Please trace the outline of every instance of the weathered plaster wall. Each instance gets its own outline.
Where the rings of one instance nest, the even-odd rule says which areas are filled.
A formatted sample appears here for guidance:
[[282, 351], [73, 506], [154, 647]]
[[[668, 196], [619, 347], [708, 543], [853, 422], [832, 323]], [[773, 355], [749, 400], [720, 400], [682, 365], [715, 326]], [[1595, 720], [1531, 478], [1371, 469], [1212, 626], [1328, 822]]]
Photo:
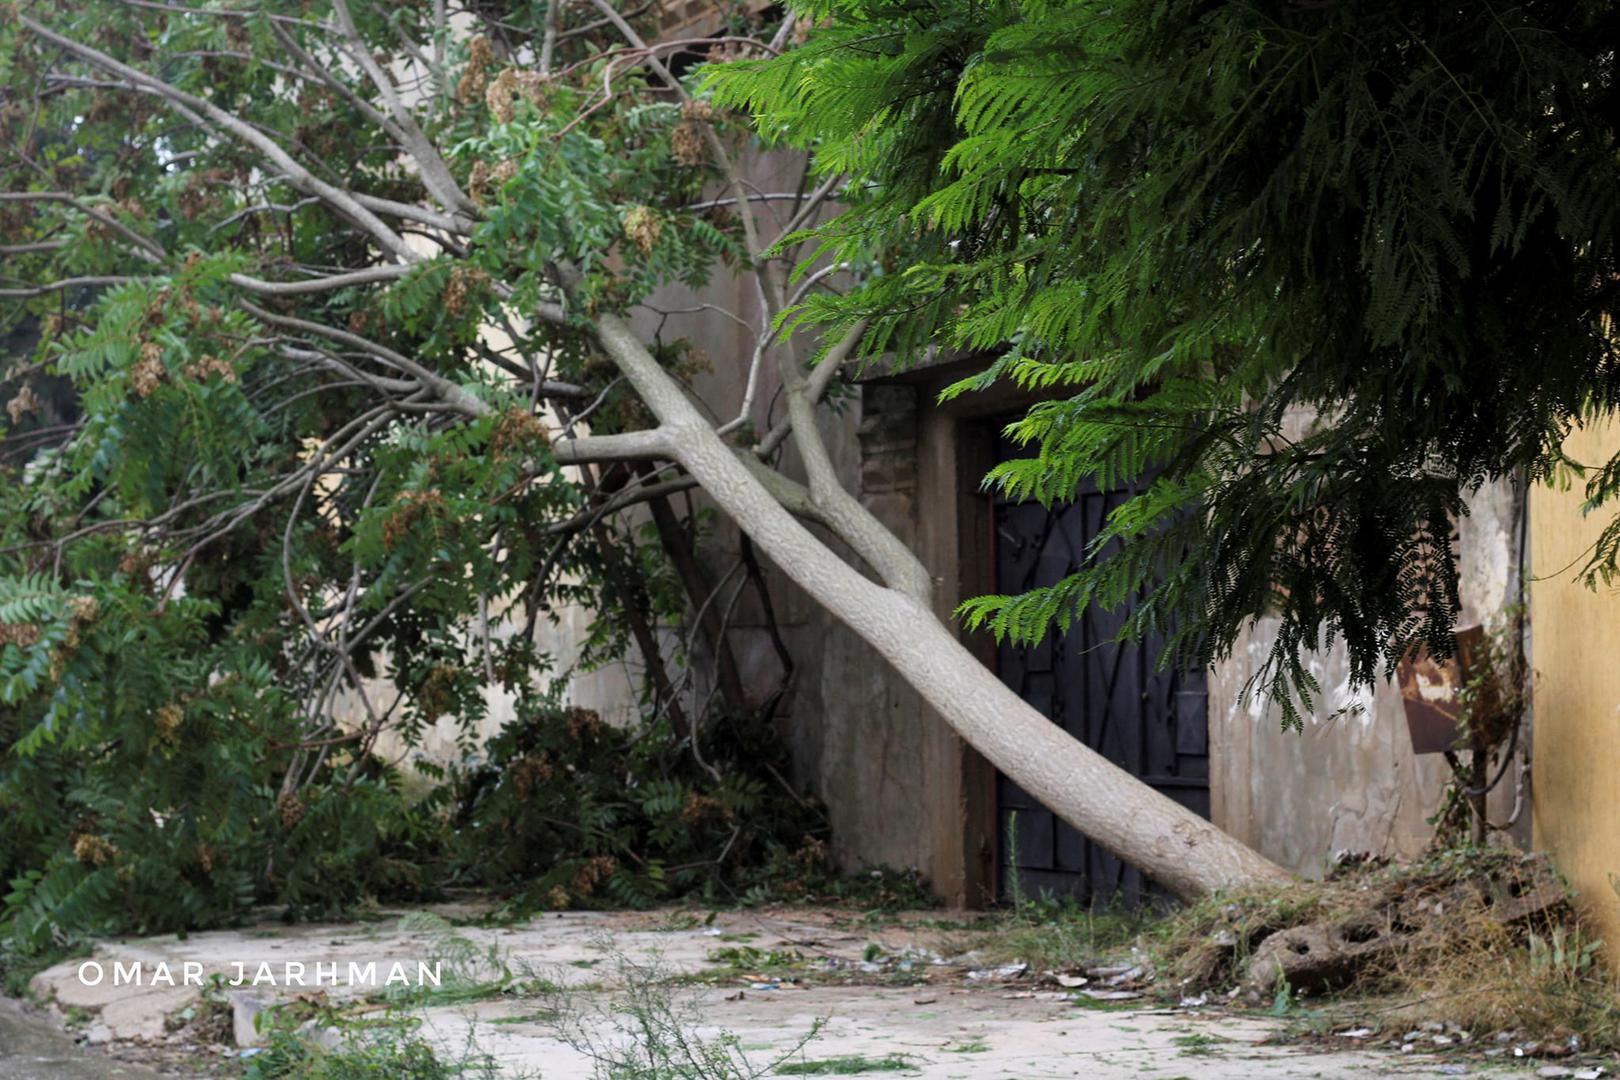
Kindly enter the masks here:
[[[1598, 924], [1604, 941], [1620, 940], [1620, 781], [1620, 594], [1611, 586], [1589, 589], [1575, 578], [1601, 528], [1611, 519], [1612, 511], [1585, 516], [1579, 511], [1584, 492], [1578, 484], [1568, 491], [1539, 486], [1531, 495], [1533, 667], [1535, 671], [1534, 810], [1536, 846], [1549, 850]], [[1575, 432], [1565, 444], [1570, 457], [1589, 465], [1600, 465], [1620, 450], [1620, 429], [1607, 425]], [[1620, 950], [1608, 952], [1620, 968]]]
[[[1209, 688], [1212, 810], [1215, 823], [1289, 869], [1318, 876], [1336, 852], [1345, 851], [1406, 856], [1421, 854], [1433, 835], [1427, 820], [1437, 808], [1449, 772], [1441, 755], [1413, 756], [1397, 688], [1385, 682], [1370, 692], [1351, 690], [1342, 646], [1315, 657], [1309, 667], [1324, 690], [1323, 699], [1300, 733], [1283, 731], [1279, 709], [1256, 698], [1244, 701], [1243, 688], [1263, 663], [1276, 634], [1276, 621], [1263, 620], [1240, 639], [1230, 658], [1212, 668]], [[1517, 586], [1518, 547], [1514, 505], [1509, 486], [1490, 485], [1471, 499], [1471, 514], [1459, 522], [1462, 623], [1487, 622], [1514, 602]], [[1510, 816], [1516, 768], [1490, 797], [1491, 817], [1501, 821]], [[1347, 707], [1357, 707], [1354, 714], [1334, 716]]]

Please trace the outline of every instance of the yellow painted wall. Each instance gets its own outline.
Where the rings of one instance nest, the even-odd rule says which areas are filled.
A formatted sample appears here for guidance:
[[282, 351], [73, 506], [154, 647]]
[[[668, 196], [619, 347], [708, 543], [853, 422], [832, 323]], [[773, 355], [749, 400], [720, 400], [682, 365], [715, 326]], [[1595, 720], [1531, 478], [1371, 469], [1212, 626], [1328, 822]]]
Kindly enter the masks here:
[[[1578, 482], [1568, 492], [1543, 487], [1532, 492], [1530, 522], [1533, 575], [1530, 591], [1532, 626], [1532, 665], [1537, 674], [1534, 703], [1533, 818], [1536, 847], [1550, 851], [1599, 925], [1610, 955], [1620, 967], [1620, 897], [1613, 882], [1620, 882], [1620, 588], [1589, 589], [1574, 577], [1604, 522], [1620, 508], [1586, 518], [1581, 517], [1582, 485]], [[1589, 466], [1600, 465], [1620, 449], [1620, 427], [1611, 426], [1574, 432], [1565, 448], [1573, 459]]]

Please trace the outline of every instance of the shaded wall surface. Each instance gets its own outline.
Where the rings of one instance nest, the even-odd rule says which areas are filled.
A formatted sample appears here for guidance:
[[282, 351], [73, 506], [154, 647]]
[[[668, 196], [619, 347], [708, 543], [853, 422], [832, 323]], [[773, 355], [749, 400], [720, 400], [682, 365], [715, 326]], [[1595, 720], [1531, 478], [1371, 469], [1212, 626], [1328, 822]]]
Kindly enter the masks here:
[[[1605, 941], [1620, 942], [1620, 753], [1620, 595], [1613, 586], [1590, 589], [1576, 577], [1602, 527], [1613, 518], [1614, 509], [1582, 516], [1583, 488], [1578, 484], [1568, 491], [1539, 486], [1531, 495], [1533, 667], [1535, 671], [1534, 812], [1536, 845], [1550, 851], [1599, 925]], [[1566, 443], [1566, 452], [1578, 462], [1599, 466], [1620, 449], [1620, 430], [1613, 425], [1575, 432]], [[1609, 951], [1620, 967], [1620, 950]]]
[[[1439, 806], [1449, 773], [1442, 754], [1413, 755], [1398, 688], [1384, 681], [1370, 691], [1350, 686], [1347, 658], [1341, 645], [1309, 659], [1309, 669], [1325, 692], [1301, 731], [1283, 731], [1279, 707], [1243, 692], [1250, 679], [1260, 670], [1276, 638], [1277, 622], [1267, 618], [1241, 637], [1229, 659], [1212, 667], [1210, 683], [1210, 743], [1213, 822], [1292, 871], [1318, 877], [1338, 852], [1412, 857], [1424, 853], [1434, 833], [1428, 822]], [[1499, 619], [1517, 598], [1518, 532], [1512, 490], [1505, 484], [1487, 486], [1470, 500], [1470, 514], [1458, 522], [1462, 625]], [[1518, 768], [1514, 766], [1488, 799], [1491, 819], [1505, 822], [1511, 815]], [[1523, 815], [1516, 837], [1524, 838]]]

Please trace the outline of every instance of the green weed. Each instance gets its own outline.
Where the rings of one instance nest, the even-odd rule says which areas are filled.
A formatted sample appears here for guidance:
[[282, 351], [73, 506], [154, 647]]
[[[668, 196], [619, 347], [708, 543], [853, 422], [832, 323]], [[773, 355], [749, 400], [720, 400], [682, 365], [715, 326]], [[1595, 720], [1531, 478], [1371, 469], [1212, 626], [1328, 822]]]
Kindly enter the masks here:
[[915, 1067], [905, 1055], [891, 1054], [881, 1058], [858, 1055], [790, 1062], [780, 1065], [775, 1071], [781, 1075], [790, 1076], [858, 1075], [867, 1073], [916, 1071]]

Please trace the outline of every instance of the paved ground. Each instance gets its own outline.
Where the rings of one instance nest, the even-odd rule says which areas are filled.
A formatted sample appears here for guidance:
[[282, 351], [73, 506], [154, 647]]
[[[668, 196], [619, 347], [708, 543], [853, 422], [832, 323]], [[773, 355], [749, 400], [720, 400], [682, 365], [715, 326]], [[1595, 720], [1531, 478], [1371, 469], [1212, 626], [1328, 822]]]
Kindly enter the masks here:
[[[979, 952], [975, 936], [918, 918], [874, 926], [820, 910], [724, 913], [707, 922], [702, 913], [570, 914], [505, 928], [457, 928], [419, 916], [368, 923], [293, 927], [266, 925], [240, 930], [107, 943], [93, 957], [106, 971], [140, 962], [146, 979], [163, 962], [178, 976], [187, 962], [230, 979], [240, 963], [250, 978], [265, 963], [282, 982], [286, 965], [377, 963], [379, 971], [451, 958], [444, 986], [416, 1007], [423, 1034], [451, 1052], [473, 1045], [497, 1059], [510, 1075], [582, 1080], [593, 1074], [583, 1040], [605, 1050], [626, 1042], [623, 1005], [650, 983], [662, 988], [650, 999], [676, 1013], [685, 1035], [706, 1041], [726, 1037], [757, 1066], [789, 1056], [795, 1063], [904, 1056], [905, 1074], [931, 1080], [1040, 1080], [1047, 1077], [1134, 1078], [1361, 1077], [1491, 1075], [1505, 1063], [1356, 1048], [1354, 1042], [1327, 1049], [1275, 1041], [1277, 1021], [1207, 1008], [1145, 1008], [1148, 999], [1097, 1002], [1045, 975]], [[206, 1030], [174, 1020], [195, 1004], [196, 988], [84, 986], [75, 960], [42, 973], [31, 988], [99, 1048], [75, 1052], [66, 1040], [17, 1027], [14, 1013], [0, 1013], [0, 1080], [67, 1080], [119, 1076], [105, 1062], [86, 1071], [84, 1054], [141, 1052], [159, 1067], [229, 1073], [234, 1049], [207, 1044], [228, 1037], [229, 1023]], [[502, 970], [527, 983], [522, 994], [467, 993]], [[376, 995], [367, 987], [322, 987], [332, 1000]], [[311, 990], [282, 986], [256, 993], [282, 999]], [[1106, 980], [1093, 972], [1091, 989]]]
[[75, 1045], [48, 1016], [28, 1013], [16, 1001], [0, 998], [0, 1076], [7, 1080], [157, 1080], [159, 1074], [138, 1065], [113, 1060], [104, 1053], [88, 1050]]
[[[1069, 1001], [1020, 997], [989, 990], [916, 991], [857, 986], [750, 994], [709, 991], [696, 1000], [705, 1023], [695, 1030], [700, 1037], [735, 1036], [751, 1061], [763, 1064], [789, 1054], [789, 1061], [814, 1063], [840, 1057], [874, 1061], [901, 1054], [910, 1068], [905, 1074], [930, 1080], [1033, 1080], [1076, 1077], [1116, 1080], [1141, 1077], [1236, 1080], [1240, 1078], [1436, 1076], [1434, 1064], [1369, 1052], [1314, 1052], [1260, 1043], [1274, 1032], [1274, 1025], [1246, 1019], [1151, 1010], [1107, 1012], [1074, 1007]], [[589, 1058], [556, 1038], [548, 1022], [501, 1022], [524, 1014], [521, 1005], [498, 1008], [431, 1011], [429, 1032], [447, 1046], [465, 1045], [472, 1022], [477, 1045], [518, 1075], [535, 1068], [548, 1080], [584, 1080], [593, 1074]], [[816, 1038], [794, 1050], [818, 1021], [825, 1023]]]

